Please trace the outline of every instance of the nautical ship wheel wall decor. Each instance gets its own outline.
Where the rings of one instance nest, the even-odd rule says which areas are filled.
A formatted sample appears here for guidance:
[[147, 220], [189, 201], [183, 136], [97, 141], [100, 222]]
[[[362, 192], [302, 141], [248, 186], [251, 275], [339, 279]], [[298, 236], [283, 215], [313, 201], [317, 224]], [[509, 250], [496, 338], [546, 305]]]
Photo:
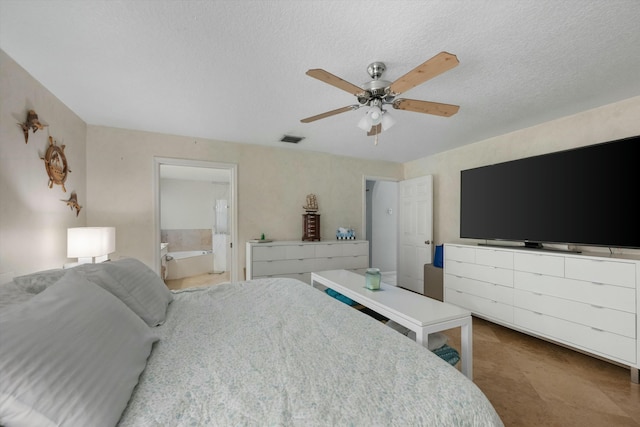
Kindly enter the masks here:
[[68, 175], [71, 171], [68, 166], [64, 151], [65, 145], [58, 146], [56, 144], [51, 136], [49, 136], [49, 145], [43, 158], [41, 158], [44, 162], [46, 171], [49, 177], [48, 187], [52, 188], [54, 184], [62, 186], [62, 190], [66, 193], [66, 189], [64, 185]]

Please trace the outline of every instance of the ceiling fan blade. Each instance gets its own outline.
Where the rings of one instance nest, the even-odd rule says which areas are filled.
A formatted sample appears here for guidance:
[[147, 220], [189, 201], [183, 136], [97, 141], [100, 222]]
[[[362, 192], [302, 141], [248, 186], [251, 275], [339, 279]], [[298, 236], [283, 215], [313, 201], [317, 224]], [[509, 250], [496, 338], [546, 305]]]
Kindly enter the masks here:
[[457, 66], [460, 63], [455, 55], [445, 52], [441, 52], [396, 80], [390, 86], [391, 92], [397, 95], [406, 91]]
[[302, 123], [309, 123], [321, 119], [342, 113], [358, 109], [361, 106], [357, 105], [348, 106], [333, 110], [313, 116], [302, 119], [301, 120]]
[[348, 92], [356, 96], [365, 93], [363, 89], [336, 76], [322, 69], [311, 69], [306, 72], [307, 75], [315, 78], [326, 83]]
[[382, 126], [381, 124], [377, 124], [379, 125], [372, 126], [370, 130], [368, 131], [367, 136], [372, 136], [380, 134], [382, 131]]
[[449, 117], [457, 113], [460, 107], [456, 105], [447, 104], [425, 101], [409, 99], [398, 99], [393, 102], [393, 108], [397, 109], [441, 116]]

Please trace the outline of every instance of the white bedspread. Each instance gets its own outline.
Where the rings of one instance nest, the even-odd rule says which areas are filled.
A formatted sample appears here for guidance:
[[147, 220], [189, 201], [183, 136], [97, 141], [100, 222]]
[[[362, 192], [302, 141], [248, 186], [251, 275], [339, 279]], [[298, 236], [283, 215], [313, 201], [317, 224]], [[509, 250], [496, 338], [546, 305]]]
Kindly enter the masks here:
[[166, 322], [156, 328], [162, 338], [155, 346], [127, 408], [120, 421], [119, 426], [225, 426], [229, 425], [312, 426], [501, 426], [502, 422], [482, 392], [457, 370], [426, 349], [372, 318], [299, 281], [290, 279], [263, 279], [178, 292], [170, 305]]

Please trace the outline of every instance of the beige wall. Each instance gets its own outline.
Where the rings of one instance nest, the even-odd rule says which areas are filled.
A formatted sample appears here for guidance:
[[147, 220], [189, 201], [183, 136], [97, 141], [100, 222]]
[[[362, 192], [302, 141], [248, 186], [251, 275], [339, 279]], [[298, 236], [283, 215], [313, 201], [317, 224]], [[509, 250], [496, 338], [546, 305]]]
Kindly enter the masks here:
[[154, 221], [153, 170], [154, 156], [238, 164], [238, 203], [239, 233], [238, 250], [239, 260], [237, 273], [241, 279], [245, 261], [244, 249], [246, 241], [265, 233], [266, 237], [279, 240], [300, 240], [302, 236], [302, 208], [309, 193], [317, 194], [323, 240], [334, 240], [337, 226], [352, 226], [359, 237], [363, 235], [362, 219], [363, 175], [401, 179], [403, 165], [389, 162], [370, 161], [291, 149], [282, 149], [135, 131], [95, 126], [87, 126], [87, 156], [88, 224], [107, 224], [117, 227], [117, 252], [114, 256], [134, 256], [153, 267], [157, 251], [154, 245], [156, 228]]
[[[404, 165], [406, 179], [430, 174], [434, 175], [434, 240], [439, 244], [445, 242], [462, 241], [459, 237], [459, 202], [460, 170], [551, 152], [599, 143], [640, 134], [640, 97], [634, 97], [627, 100], [605, 106], [479, 142], [432, 156], [409, 162]], [[590, 250], [602, 250], [596, 248]]]
[[[85, 225], [86, 209], [81, 209], [79, 217], [61, 200], [67, 200], [72, 191], [76, 192], [80, 205], [87, 206], [85, 165], [86, 159], [85, 144], [86, 126], [83, 121], [0, 49], [0, 273], [13, 273], [17, 275], [47, 268], [59, 268], [69, 261], [66, 256], [66, 228]], [[65, 183], [66, 192], [58, 185], [48, 188], [49, 179], [42, 158], [49, 144], [48, 139], [49, 134], [54, 138], [59, 146], [63, 145], [70, 172]], [[34, 133], [29, 131], [29, 143], [25, 144], [22, 129], [16, 124], [25, 121], [28, 109], [34, 109], [40, 119], [49, 126]]]

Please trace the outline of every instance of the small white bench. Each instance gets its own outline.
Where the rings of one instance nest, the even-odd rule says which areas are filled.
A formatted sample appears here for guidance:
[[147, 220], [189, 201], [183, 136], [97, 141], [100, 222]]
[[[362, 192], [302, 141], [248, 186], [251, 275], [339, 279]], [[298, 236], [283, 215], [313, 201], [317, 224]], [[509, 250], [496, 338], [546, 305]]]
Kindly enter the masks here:
[[461, 327], [461, 372], [472, 380], [472, 321], [471, 312], [454, 305], [438, 301], [404, 289], [381, 283], [381, 289], [375, 291], [365, 288], [366, 277], [347, 270], [330, 270], [311, 273], [311, 283], [313, 287], [317, 283], [332, 289], [391, 320], [402, 325], [416, 333], [416, 341], [427, 347], [429, 334], [457, 327]]

